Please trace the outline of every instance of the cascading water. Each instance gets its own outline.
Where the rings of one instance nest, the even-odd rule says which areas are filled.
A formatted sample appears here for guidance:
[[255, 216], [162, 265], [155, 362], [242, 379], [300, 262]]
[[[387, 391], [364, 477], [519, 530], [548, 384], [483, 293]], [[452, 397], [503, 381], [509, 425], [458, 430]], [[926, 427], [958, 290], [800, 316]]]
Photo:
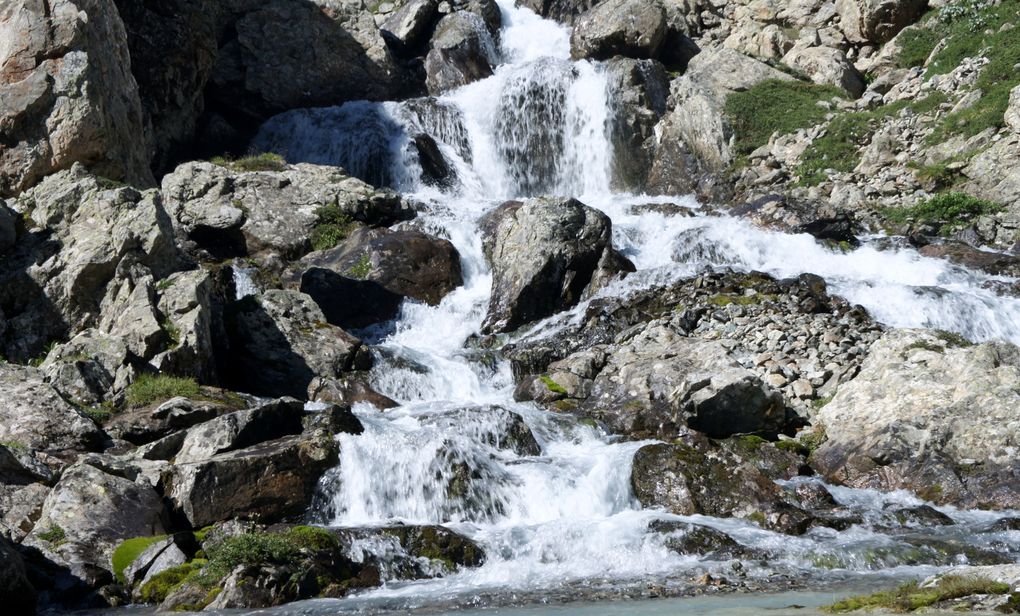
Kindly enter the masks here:
[[[791, 276], [808, 269], [826, 278], [833, 291], [867, 307], [878, 319], [894, 326], [929, 326], [957, 331], [976, 340], [1004, 338], [1020, 343], [1020, 303], [986, 288], [994, 279], [901, 249], [881, 250], [868, 244], [848, 255], [819, 245], [809, 236], [778, 235], [729, 217], [671, 216], [635, 205], [667, 201], [696, 211], [694, 200], [612, 195], [609, 93], [601, 65], [570, 61], [567, 29], [501, 1], [504, 23], [500, 52], [503, 62], [490, 77], [439, 98], [395, 103], [349, 103], [338, 108], [294, 111], [269, 120], [255, 141], [256, 148], [279, 152], [291, 161], [338, 165], [369, 182], [392, 186], [427, 205], [416, 223], [451, 239], [461, 253], [466, 283], [435, 308], [407, 301], [393, 326], [378, 340], [374, 387], [403, 405], [383, 414], [368, 406], [354, 408], [366, 427], [363, 435], [341, 435], [342, 462], [324, 479], [314, 514], [322, 523], [341, 526], [369, 526], [402, 523], [446, 524], [482, 543], [488, 556], [485, 566], [441, 579], [386, 587], [366, 594], [366, 601], [395, 601], [404, 608], [481, 592], [514, 596], [586, 585], [614, 585], [705, 569], [710, 565], [671, 552], [648, 526], [655, 519], [685, 519], [716, 527], [771, 554], [772, 569], [817, 570], [821, 567], [866, 571], [876, 568], [876, 545], [884, 568], [916, 563], [903, 555], [911, 546], [863, 526], [842, 533], [825, 529], [792, 540], [742, 521], [670, 516], [640, 509], [630, 490], [630, 460], [642, 443], [618, 442], [590, 427], [512, 400], [513, 383], [506, 362], [464, 343], [481, 328], [492, 279], [482, 255], [477, 218], [504, 200], [542, 194], [574, 195], [613, 218], [616, 246], [631, 258], [640, 271], [600, 293], [624, 293], [677, 279], [713, 265]], [[915, 502], [907, 497], [837, 489], [836, 498], [868, 519], [879, 516], [887, 501]], [[434, 140], [456, 179], [442, 186], [428, 180], [423, 151], [415, 144], [423, 134]], [[986, 515], [946, 510], [961, 523], [949, 532], [968, 537], [990, 519]], [[532, 328], [531, 336], [552, 335], [561, 324], [582, 313], [583, 306]], [[1020, 554], [1020, 536], [984, 536], [1004, 549]], [[507, 438], [522, 420], [535, 436], [531, 443]]]

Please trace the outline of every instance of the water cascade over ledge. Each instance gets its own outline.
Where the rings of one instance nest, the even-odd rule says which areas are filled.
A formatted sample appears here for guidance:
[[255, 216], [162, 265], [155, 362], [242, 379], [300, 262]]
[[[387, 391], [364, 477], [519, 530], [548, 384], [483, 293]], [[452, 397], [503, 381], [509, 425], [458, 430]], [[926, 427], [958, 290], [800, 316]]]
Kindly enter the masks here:
[[[255, 141], [256, 148], [282, 153], [289, 161], [337, 165], [371, 183], [391, 186], [425, 205], [415, 224], [452, 241], [462, 256], [465, 283], [435, 307], [406, 301], [397, 320], [384, 330], [362, 332], [378, 348], [373, 386], [402, 405], [383, 414], [368, 406], [354, 408], [366, 429], [361, 435], [341, 435], [341, 462], [323, 480], [312, 518], [331, 526], [379, 526], [397, 523], [446, 525], [479, 541], [488, 556], [484, 566], [442, 578], [412, 583], [389, 583], [354, 600], [401, 608], [424, 606], [483, 594], [510, 602], [567, 589], [621, 587], [729, 565], [676, 554], [647, 526], [655, 520], [685, 520], [711, 526], [772, 555], [769, 567], [749, 566], [748, 575], [817, 575], [820, 579], [883, 571], [930, 570], [929, 563], [918, 564], [913, 544], [865, 525], [841, 532], [824, 529], [795, 538], [766, 531], [742, 519], [683, 518], [641, 508], [631, 492], [631, 459], [644, 442], [622, 442], [590, 425], [514, 400], [509, 363], [465, 343], [481, 329], [493, 279], [483, 256], [478, 218], [504, 201], [541, 195], [573, 196], [610, 216], [614, 226], [614, 246], [634, 262], [638, 272], [602, 290], [599, 294], [627, 294], [720, 266], [787, 277], [809, 272], [825, 277], [831, 292], [865, 307], [879, 322], [898, 327], [928, 327], [954, 331], [976, 341], [1000, 338], [1020, 343], [1020, 300], [995, 294], [991, 284], [1002, 280], [923, 256], [909, 248], [886, 248], [875, 237], [849, 253], [826, 247], [811, 237], [771, 233], [735, 217], [703, 215], [693, 198], [674, 199], [613, 193], [610, 95], [604, 65], [569, 60], [568, 30], [503, 0], [503, 26], [498, 52], [502, 61], [492, 76], [438, 98], [384, 103], [354, 102], [339, 107], [287, 112], [268, 121]], [[991, 514], [943, 509], [959, 524], [929, 531], [946, 540], [998, 545], [1020, 556], [1020, 538], [975, 534], [996, 517]], [[887, 504], [920, 504], [913, 496], [834, 489], [835, 498], [867, 520], [879, 515]], [[498, 442], [516, 420], [526, 422], [540, 451]], [[584, 311], [584, 305], [534, 326], [526, 336], [551, 336]], [[439, 174], [421, 146], [423, 137], [434, 143], [450, 168]], [[670, 216], [667, 211], [634, 207], [656, 201], [694, 210], [695, 216]]]

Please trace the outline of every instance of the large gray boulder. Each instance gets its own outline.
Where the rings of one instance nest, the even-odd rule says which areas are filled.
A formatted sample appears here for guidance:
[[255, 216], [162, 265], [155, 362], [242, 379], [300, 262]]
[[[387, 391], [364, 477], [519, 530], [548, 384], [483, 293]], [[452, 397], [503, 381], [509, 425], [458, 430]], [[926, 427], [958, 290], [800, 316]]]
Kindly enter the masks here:
[[130, 58], [123, 24], [113, 0], [16, 0], [0, 6], [0, 39], [6, 43], [0, 48], [0, 100], [5, 101], [0, 113], [0, 129], [5, 147], [0, 152], [0, 197], [17, 194], [38, 182], [43, 177], [80, 161], [102, 176], [147, 187], [155, 183], [149, 170], [150, 138], [144, 120], [136, 83], [130, 72]]
[[815, 422], [827, 440], [811, 459], [812, 465], [830, 481], [850, 486], [887, 491], [903, 488], [935, 502], [969, 508], [1014, 509], [1020, 506], [1020, 467], [1015, 452], [1020, 443], [1020, 395], [1014, 387], [1020, 375], [1020, 349], [1007, 343], [988, 343], [972, 346], [955, 337], [919, 330], [892, 330], [873, 346], [857, 377], [840, 388], [834, 399], [819, 412]]
[[661, 4], [655, 0], [608, 0], [598, 4], [577, 20], [571, 36], [571, 55], [576, 59], [590, 58], [596, 60], [605, 60], [618, 55], [636, 58], [656, 58], [667, 35], [666, 16]]
[[927, 0], [836, 0], [836, 7], [840, 20], [840, 26], [847, 39], [854, 43], [884, 43], [892, 39], [900, 30], [914, 22], [923, 14], [928, 4]]
[[376, 189], [334, 167], [305, 164], [291, 165], [280, 164], [276, 170], [248, 171], [229, 165], [224, 166], [207, 163], [186, 163], [164, 178], [162, 188], [167, 207], [179, 236], [201, 255], [216, 257], [266, 253], [275, 253], [287, 258], [297, 258], [311, 251], [313, 231], [320, 222], [322, 209], [330, 207], [351, 221], [374, 225], [389, 225], [415, 215], [395, 192], [383, 189]]
[[547, 375], [531, 381], [529, 392], [519, 396], [554, 402], [556, 407], [591, 417], [605, 424], [610, 431], [635, 437], [671, 438], [684, 425], [715, 438], [725, 438], [736, 434], [755, 433], [775, 435], [788, 428], [787, 410], [781, 395], [762, 383], [759, 377], [735, 362], [721, 343], [686, 337], [667, 326], [652, 324], [618, 345], [602, 345], [582, 351], [549, 365]]
[[128, 346], [122, 338], [90, 329], [75, 336], [70, 340], [53, 348], [39, 367], [47, 382], [65, 398], [84, 405], [97, 406], [123, 392], [133, 379], [135, 371], [130, 367]]
[[2, 351], [9, 359], [26, 360], [37, 356], [47, 343], [93, 326], [110, 334], [127, 335], [129, 350], [146, 357], [157, 347], [159, 335], [158, 309], [155, 305], [155, 282], [181, 267], [172, 227], [157, 190], [141, 192], [129, 187], [109, 187], [107, 182], [89, 174], [80, 164], [71, 169], [48, 177], [36, 187], [7, 203], [25, 219], [31, 232], [0, 266], [0, 297], [6, 309], [7, 328]]
[[573, 306], [623, 272], [633, 271], [633, 265], [612, 248], [612, 224], [607, 216], [573, 199], [536, 198], [523, 202], [507, 202], [489, 213], [482, 220], [484, 252], [493, 270], [492, 294], [483, 329], [489, 332], [506, 332]]
[[864, 78], [842, 50], [821, 46], [805, 46], [797, 44], [782, 59], [782, 63], [809, 76], [814, 83], [837, 86], [846, 91], [851, 97], [858, 98], [863, 94], [866, 88]]
[[143, 482], [136, 482], [130, 468], [126, 472], [108, 467], [97, 460], [85, 460], [65, 470], [60, 480], [47, 497], [40, 518], [24, 543], [38, 549], [49, 559], [66, 566], [71, 575], [80, 582], [94, 588], [112, 581], [112, 554], [121, 541], [136, 537], [164, 534], [167, 520], [162, 500], [153, 487]]
[[438, 12], [438, 0], [410, 0], [401, 4], [399, 8], [387, 17], [380, 27], [383, 37], [405, 54], [409, 54], [426, 43], [431, 29], [435, 22]]
[[337, 248], [307, 255], [296, 267], [301, 271], [301, 289], [317, 302], [329, 322], [344, 327], [360, 327], [394, 318], [403, 298], [409, 298], [435, 306], [448, 294], [463, 283], [459, 253], [450, 241], [430, 236], [419, 231], [362, 228], [356, 231]]
[[223, 376], [238, 389], [261, 395], [305, 398], [309, 385], [315, 377], [338, 378], [351, 371], [368, 368], [372, 362], [370, 356], [359, 340], [342, 329], [328, 323], [322, 311], [309, 296], [290, 290], [270, 290], [258, 297], [250, 296], [229, 307], [226, 317], [227, 343], [231, 360], [228, 373]]
[[431, 41], [431, 48], [425, 60], [425, 67], [427, 75], [426, 84], [430, 94], [436, 95], [490, 76], [497, 59], [494, 43], [483, 19], [474, 13], [463, 11], [458, 11], [443, 18], [438, 25]]
[[0, 389], [3, 393], [3, 402], [0, 406], [0, 442], [33, 450], [38, 450], [54, 456], [65, 457], [96, 449], [101, 446], [105, 437], [92, 421], [82, 415], [62, 398], [57, 391], [44, 381], [43, 375], [38, 369], [6, 363], [0, 363]]

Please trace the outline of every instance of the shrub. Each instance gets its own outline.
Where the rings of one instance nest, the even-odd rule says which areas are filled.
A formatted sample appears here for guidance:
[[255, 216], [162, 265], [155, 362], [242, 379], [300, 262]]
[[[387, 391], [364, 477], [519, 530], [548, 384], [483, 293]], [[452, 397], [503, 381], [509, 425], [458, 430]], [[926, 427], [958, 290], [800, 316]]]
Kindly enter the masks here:
[[126, 394], [127, 403], [131, 406], [144, 406], [176, 397], [199, 398], [202, 393], [201, 389], [194, 379], [162, 375], [142, 374], [128, 388]]
[[229, 168], [236, 171], [250, 172], [261, 171], [279, 171], [286, 168], [287, 163], [283, 156], [275, 153], [264, 153], [233, 160], [227, 157], [214, 157], [210, 162], [217, 165]]
[[191, 562], [169, 568], [155, 575], [143, 584], [139, 591], [140, 598], [143, 603], [162, 603], [171, 593], [198, 574], [204, 563], [198, 559]]
[[947, 235], [964, 227], [977, 217], [1001, 211], [1003, 207], [997, 204], [976, 198], [968, 194], [957, 192], [948, 192], [939, 194], [913, 207], [887, 209], [884, 216], [892, 223], [902, 224], [912, 220], [921, 223], [938, 226], [938, 234]]
[[356, 226], [356, 222], [337, 205], [333, 204], [319, 208], [316, 212], [318, 222], [312, 231], [311, 238], [312, 248], [317, 251], [331, 249], [347, 238]]
[[371, 261], [369, 255], [363, 254], [354, 265], [347, 270], [347, 274], [351, 277], [357, 279], [365, 279], [371, 271]]
[[207, 586], [214, 584], [223, 578], [239, 565], [270, 563], [285, 565], [295, 563], [300, 560], [302, 550], [319, 550], [336, 548], [339, 544], [337, 539], [327, 530], [315, 527], [297, 526], [283, 532], [277, 533], [251, 532], [231, 537], [216, 545], [206, 548], [209, 559], [198, 578], [199, 582]]
[[816, 125], [824, 120], [829, 111], [818, 104], [836, 97], [845, 98], [845, 92], [837, 87], [796, 81], [766, 80], [743, 92], [735, 92], [728, 96], [725, 105], [725, 112], [731, 123], [736, 138], [736, 154], [745, 156], [766, 143], [773, 133], [785, 134]]
[[148, 547], [157, 542], [166, 539], [166, 535], [148, 537], [137, 537], [123, 541], [115, 550], [112, 556], [112, 563], [115, 575], [121, 583], [125, 583], [124, 572]]

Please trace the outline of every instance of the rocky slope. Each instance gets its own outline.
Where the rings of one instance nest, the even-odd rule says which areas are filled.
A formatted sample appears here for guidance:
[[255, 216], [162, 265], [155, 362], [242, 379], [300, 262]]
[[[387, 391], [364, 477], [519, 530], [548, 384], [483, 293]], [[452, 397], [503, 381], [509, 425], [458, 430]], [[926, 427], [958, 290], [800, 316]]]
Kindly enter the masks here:
[[[462, 256], [443, 231], [415, 221], [422, 205], [388, 188], [386, 166], [373, 159], [356, 171], [264, 154], [240, 158], [263, 123], [278, 114], [358, 100], [397, 100], [442, 93], [493, 75], [502, 14], [492, 0], [366, 4], [360, 0], [176, 0], [157, 6], [135, 0], [13, 0], [0, 7], [0, 547], [0, 596], [17, 598], [13, 613], [146, 602], [170, 609], [261, 607], [317, 596], [337, 597], [391, 580], [431, 579], [484, 563], [486, 556], [474, 541], [437, 525], [326, 530], [300, 525], [341, 453], [339, 436], [365, 430], [350, 405], [398, 406], [371, 385], [379, 333], [409, 304], [438, 305], [465, 283]], [[1019, 349], [1006, 341], [978, 344], [941, 332], [893, 329], [831, 292], [817, 275], [783, 279], [752, 272], [706, 272], [619, 298], [599, 294], [636, 270], [617, 247], [609, 217], [573, 198], [538, 197], [494, 207], [479, 223], [493, 286], [484, 321], [465, 351], [510, 359], [517, 398], [632, 440], [660, 439], [637, 450], [629, 482], [640, 504], [678, 514], [741, 518], [772, 531], [800, 536], [814, 528], [844, 529], [858, 522], [823, 489], [795, 491], [775, 482], [814, 473], [839, 486], [908, 491], [936, 504], [993, 510], [1020, 509]], [[540, 14], [572, 25], [571, 55], [605, 62], [610, 85], [614, 185], [625, 190], [665, 195], [696, 194], [710, 211], [741, 216], [764, 228], [810, 234], [830, 246], [849, 248], [870, 231], [900, 234], [923, 254], [1003, 276], [1020, 275], [1020, 5], [1014, 0], [796, 0], [567, 0], [524, 3]], [[431, 136], [412, 139], [427, 184], [443, 187], [457, 173]], [[493, 446], [541, 454], [540, 442], [513, 412]], [[579, 315], [551, 337], [522, 335], [529, 325], [582, 305]], [[699, 554], [739, 549], [727, 536], [701, 529], [703, 543], [675, 548]], [[395, 556], [385, 563], [351, 556], [362, 541], [383, 542]], [[1017, 294], [1014, 280], [990, 281], [1001, 295]], [[420, 99], [423, 113], [443, 113], [435, 99]], [[452, 492], [473, 480], [466, 469]]]

